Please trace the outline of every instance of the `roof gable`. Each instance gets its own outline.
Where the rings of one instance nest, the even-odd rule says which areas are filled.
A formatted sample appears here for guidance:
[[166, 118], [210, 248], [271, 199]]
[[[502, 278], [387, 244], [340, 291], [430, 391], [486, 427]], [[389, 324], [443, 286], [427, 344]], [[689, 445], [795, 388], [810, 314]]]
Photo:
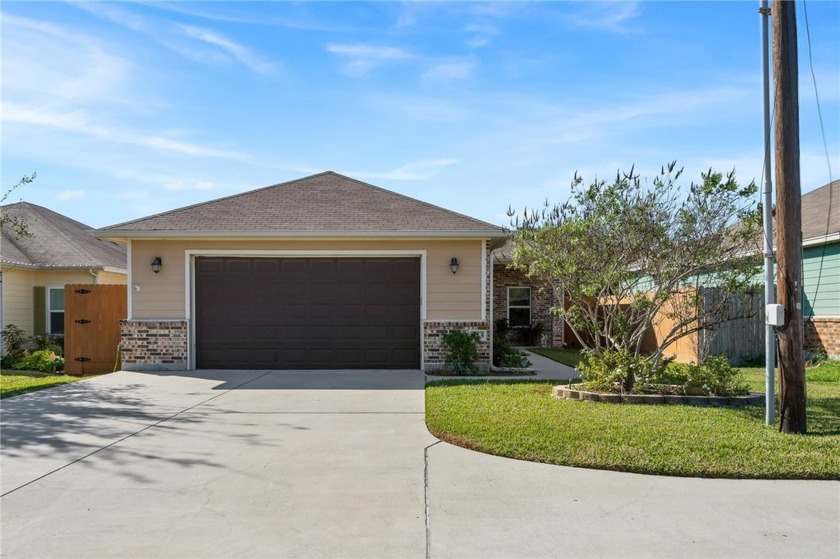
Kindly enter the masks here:
[[830, 183], [803, 195], [801, 201], [802, 237], [804, 242], [810, 239], [820, 238], [840, 233], [840, 180], [836, 180]]
[[328, 233], [353, 234], [400, 232], [422, 233], [426, 232], [481, 233], [493, 237], [504, 234], [502, 228], [329, 171], [307, 177], [103, 228], [98, 231], [98, 236], [106, 237], [117, 232], [129, 236], [133, 233], [165, 232], [177, 235], [186, 233], [276, 235], [295, 233], [324, 234]]
[[3, 214], [19, 217], [25, 221], [32, 236], [16, 238], [3, 228], [1, 263], [38, 268], [111, 268], [124, 272], [126, 268], [126, 249], [120, 245], [95, 238], [89, 233], [90, 227], [44, 207], [25, 202], [20, 202], [2, 207]]

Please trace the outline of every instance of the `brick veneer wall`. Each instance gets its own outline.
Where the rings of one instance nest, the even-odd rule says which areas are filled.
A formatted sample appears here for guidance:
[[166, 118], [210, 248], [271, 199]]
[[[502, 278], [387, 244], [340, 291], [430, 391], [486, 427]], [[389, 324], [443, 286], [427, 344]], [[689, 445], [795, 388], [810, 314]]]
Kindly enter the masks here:
[[804, 347], [806, 351], [818, 352], [824, 351], [831, 357], [836, 358], [840, 358], [840, 317], [828, 318], [821, 318], [815, 317], [804, 321]]
[[504, 263], [496, 262], [494, 267], [493, 288], [493, 298], [494, 320], [507, 317], [507, 288], [519, 286], [524, 287], [531, 287], [531, 316], [532, 322], [541, 321], [545, 327], [543, 339], [541, 345], [546, 346], [562, 346], [564, 342], [564, 329], [562, 321], [555, 315], [550, 312], [551, 307], [556, 304], [554, 300], [556, 295], [553, 291], [541, 290], [528, 279], [523, 273], [507, 268]]
[[188, 355], [189, 332], [187, 320], [121, 320], [121, 340], [120, 347], [121, 351], [122, 369], [129, 371], [158, 370], [186, 370], [188, 366], [187, 354]]
[[448, 322], [426, 321], [424, 325], [424, 364], [426, 370], [433, 370], [444, 365], [446, 354], [442, 341], [442, 336], [446, 331], [455, 330], [476, 331], [481, 334], [482, 339], [478, 344], [478, 365], [481, 370], [488, 370], [490, 361], [490, 328], [489, 321], [452, 321]]

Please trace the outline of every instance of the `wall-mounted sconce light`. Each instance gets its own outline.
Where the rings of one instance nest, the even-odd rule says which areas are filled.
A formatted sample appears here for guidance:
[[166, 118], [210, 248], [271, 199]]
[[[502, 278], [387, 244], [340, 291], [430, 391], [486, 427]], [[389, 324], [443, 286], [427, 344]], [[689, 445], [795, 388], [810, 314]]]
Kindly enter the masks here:
[[159, 273], [161, 269], [162, 265], [162, 261], [161, 257], [157, 256], [156, 256], [151, 263], [151, 266], [154, 273]]
[[452, 257], [450, 263], [450, 269], [453, 274], [457, 272], [459, 267], [459, 263], [456, 257]]

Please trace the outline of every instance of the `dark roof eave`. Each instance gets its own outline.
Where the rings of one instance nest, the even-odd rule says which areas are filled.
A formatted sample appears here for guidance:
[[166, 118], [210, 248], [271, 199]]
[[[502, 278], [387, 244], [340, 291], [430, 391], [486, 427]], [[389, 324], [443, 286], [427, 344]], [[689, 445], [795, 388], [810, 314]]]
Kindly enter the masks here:
[[322, 240], [407, 238], [416, 239], [498, 239], [507, 238], [507, 233], [500, 228], [498, 230], [486, 229], [464, 230], [372, 230], [368, 231], [360, 230], [289, 231], [283, 230], [243, 231], [203, 230], [126, 230], [112, 229], [94, 230], [93, 234], [96, 238], [118, 242], [133, 239], [182, 239], [186, 240], [203, 239], [241, 239], [264, 240], [301, 239], [309, 238]]

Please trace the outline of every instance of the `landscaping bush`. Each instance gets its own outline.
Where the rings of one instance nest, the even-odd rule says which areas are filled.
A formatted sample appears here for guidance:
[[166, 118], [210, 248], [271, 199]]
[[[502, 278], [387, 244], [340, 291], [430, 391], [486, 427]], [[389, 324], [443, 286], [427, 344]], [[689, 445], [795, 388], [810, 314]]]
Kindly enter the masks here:
[[664, 367], [664, 363], [660, 363], [656, 368], [652, 367], [651, 359], [646, 356], [637, 356], [624, 349], [603, 351], [600, 356], [592, 352], [585, 352], [586, 358], [577, 366], [588, 390], [607, 392], [632, 392], [637, 388], [641, 389], [645, 385], [656, 382], [659, 375]]
[[745, 395], [749, 393], [749, 388], [740, 370], [731, 366], [725, 356], [708, 357], [702, 365], [671, 363], [668, 368], [667, 375], [673, 379], [674, 383], [682, 385], [686, 394], [724, 396], [734, 396]]
[[474, 374], [478, 373], [478, 367], [476, 363], [478, 356], [477, 344], [480, 340], [480, 335], [476, 332], [468, 332], [461, 330], [450, 330], [443, 334], [442, 339], [443, 345], [447, 352], [445, 362], [448, 369], [455, 374]]
[[5, 329], [0, 332], [0, 336], [2, 336], [5, 352], [7, 354], [13, 355], [20, 352], [25, 344], [29, 341], [29, 337], [25, 333], [23, 329], [13, 324], [8, 324]]
[[40, 334], [33, 336], [29, 339], [33, 345], [35, 350], [46, 350], [54, 352], [57, 356], [63, 356], [63, 337], [58, 337], [51, 334]]
[[524, 353], [512, 347], [508, 341], [502, 337], [494, 336], [493, 357], [493, 366], [504, 369], [521, 369], [529, 367], [532, 364]]
[[540, 321], [536, 321], [524, 326], [517, 326], [512, 328], [516, 340], [525, 345], [529, 346], [540, 345], [542, 335], [545, 329], [544, 324]]
[[39, 350], [20, 358], [12, 367], [16, 370], [34, 370], [49, 373], [54, 373], [59, 370], [63, 369], [64, 363], [64, 359], [51, 351], [45, 350]]

